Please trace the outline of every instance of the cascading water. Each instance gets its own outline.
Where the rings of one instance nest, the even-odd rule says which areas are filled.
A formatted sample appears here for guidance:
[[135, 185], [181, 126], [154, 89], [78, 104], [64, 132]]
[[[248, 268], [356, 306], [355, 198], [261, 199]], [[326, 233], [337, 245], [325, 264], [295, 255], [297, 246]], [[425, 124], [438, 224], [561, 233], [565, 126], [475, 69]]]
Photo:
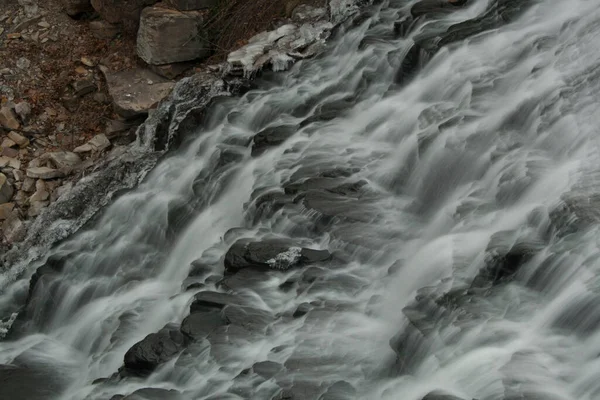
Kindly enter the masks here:
[[[296, 64], [291, 71], [263, 76], [254, 89], [239, 98], [222, 98], [210, 107], [207, 118], [178, 150], [165, 157], [136, 189], [121, 196], [90, 226], [50, 250], [44, 259], [30, 265], [24, 278], [5, 285], [0, 298], [1, 316], [10, 315], [26, 302], [0, 346], [0, 394], [15, 399], [107, 399], [120, 393], [128, 399], [423, 399], [481, 399], [597, 399], [600, 395], [600, 260], [598, 195], [600, 191], [598, 142], [600, 74], [600, 0], [549, 0], [521, 3], [518, 15], [468, 36], [432, 52], [424, 43], [445, 44], [427, 39], [468, 23], [485, 24], [485, 14], [511, 1], [476, 0], [459, 9], [395, 26], [415, 2], [396, 0], [372, 6], [365, 17], [341, 29], [321, 57]], [[146, 365], [131, 357], [131, 347], [156, 331], [162, 334], [143, 355]], [[412, 61], [424, 68], [400, 75], [397, 68]], [[214, 300], [214, 292], [228, 293], [226, 300]], [[253, 262], [263, 268], [243, 268]]]

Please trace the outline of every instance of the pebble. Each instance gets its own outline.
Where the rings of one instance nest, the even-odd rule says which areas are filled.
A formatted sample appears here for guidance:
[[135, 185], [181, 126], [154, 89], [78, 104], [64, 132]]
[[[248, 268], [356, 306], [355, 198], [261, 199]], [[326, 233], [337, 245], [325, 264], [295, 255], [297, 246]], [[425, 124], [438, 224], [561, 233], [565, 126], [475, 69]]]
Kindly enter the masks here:
[[42, 27], [40, 28], [44, 28], [46, 29], [50, 28], [51, 25], [46, 21], [42, 21], [38, 23], [38, 26]]
[[29, 69], [31, 65], [31, 61], [24, 57], [22, 57], [18, 59], [16, 63], [17, 68], [22, 69], [20, 70], [25, 70]]

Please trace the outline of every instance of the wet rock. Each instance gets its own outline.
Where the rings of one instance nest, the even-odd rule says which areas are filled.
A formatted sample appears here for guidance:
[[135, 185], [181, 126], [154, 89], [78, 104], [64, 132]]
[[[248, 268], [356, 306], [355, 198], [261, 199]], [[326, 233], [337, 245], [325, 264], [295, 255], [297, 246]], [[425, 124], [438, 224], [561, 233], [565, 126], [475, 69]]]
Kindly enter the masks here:
[[294, 312], [293, 314], [293, 318], [299, 318], [305, 315], [313, 308], [311, 304], [307, 303], [301, 303]]
[[114, 24], [121, 23], [136, 28], [143, 8], [154, 4], [158, 2], [158, 0], [91, 0], [91, 3], [95, 11], [106, 21]]
[[290, 241], [277, 239], [272, 239], [259, 242], [249, 242], [241, 240], [233, 244], [226, 254], [224, 262], [225, 268], [227, 272], [235, 272], [245, 268], [263, 268], [281, 270], [285, 270], [296, 266], [325, 261], [331, 258], [331, 254], [325, 250], [319, 250], [297, 247], [293, 245]]
[[473, 288], [482, 288], [490, 285], [495, 285], [511, 279], [519, 271], [522, 266], [544, 247], [544, 242], [530, 237], [519, 237], [515, 238], [515, 233], [511, 231], [502, 231], [493, 235], [486, 249], [485, 262], [485, 266], [479, 273], [474, 280], [471, 286]]
[[76, 17], [83, 13], [87, 13], [93, 11], [92, 5], [91, 4], [91, 0], [62, 0], [63, 6], [66, 12], [69, 16]]
[[181, 11], [199, 10], [212, 8], [218, 5], [218, 0], [165, 0], [165, 3], [175, 9]]
[[439, 391], [432, 391], [422, 398], [422, 400], [464, 400], [464, 399]]
[[160, 7], [149, 7], [144, 9], [141, 15], [140, 24], [137, 37], [137, 53], [147, 64], [160, 65], [193, 60], [209, 56], [210, 47], [206, 39], [207, 35], [203, 28], [204, 20], [204, 13], [197, 11], [181, 11]]
[[0, 365], [0, 398], [8, 400], [45, 400], [59, 397], [65, 385], [64, 379], [55, 371], [16, 365]]
[[141, 341], [137, 343], [129, 349], [125, 355], [124, 360], [125, 368], [138, 374], [144, 375], [150, 373], [160, 365], [168, 361], [183, 349], [184, 339], [180, 331], [173, 326], [168, 325], [156, 333], [153, 333], [147, 336]]
[[338, 381], [329, 387], [325, 393], [318, 400], [349, 400], [356, 399], [356, 389], [352, 385], [347, 382], [343, 381]]
[[55, 189], [52, 193], [50, 198], [51, 202], [54, 202], [61, 198], [62, 196], [67, 194], [71, 191], [73, 187], [73, 183], [72, 182], [68, 182], [63, 185]]
[[417, 18], [423, 16], [430, 16], [442, 13], [447, 13], [455, 11], [466, 5], [467, 0], [421, 0], [414, 5], [411, 9], [411, 14], [413, 18]]
[[52, 179], [64, 177], [65, 173], [63, 171], [47, 167], [33, 167], [27, 169], [26, 173], [28, 177], [36, 179]]
[[93, 36], [99, 39], [111, 39], [115, 37], [120, 33], [120, 29], [118, 25], [112, 24], [106, 21], [99, 20], [97, 21], [90, 21], [89, 28]]
[[183, 320], [180, 329], [182, 334], [186, 337], [192, 340], [197, 341], [207, 337], [215, 330], [225, 325], [226, 324], [219, 312], [215, 311], [210, 311], [208, 312], [197, 312], [191, 314]]
[[227, 305], [241, 304], [241, 299], [237, 296], [231, 294], [211, 291], [204, 291], [196, 294], [193, 301], [190, 306], [190, 313], [194, 313], [206, 311], [219, 310], [223, 309]]
[[189, 277], [199, 277], [206, 276], [212, 272], [213, 271], [213, 267], [205, 263], [198, 260], [193, 262], [192, 262], [190, 267], [190, 271], [188, 274]]
[[113, 73], [109, 71], [106, 67], [101, 66], [100, 69], [104, 74], [108, 86], [109, 94], [113, 101], [113, 105], [117, 113], [126, 118], [130, 118], [147, 114], [149, 110], [153, 108], [170, 93], [174, 86], [174, 83], [167, 80], [154, 73], [149, 70], [140, 68]]
[[8, 203], [12, 197], [14, 193], [14, 190], [7, 177], [2, 173], [0, 173], [0, 204]]
[[183, 400], [185, 399], [180, 392], [174, 390], [170, 390], [159, 388], [143, 388], [136, 391], [124, 397], [121, 397], [122, 400]]
[[12, 108], [3, 105], [0, 109], [0, 125], [5, 128], [10, 129], [19, 129], [20, 125]]
[[265, 379], [269, 379], [276, 375], [280, 372], [284, 370], [283, 365], [279, 363], [271, 361], [264, 361], [255, 363], [252, 367], [252, 370], [258, 375]]
[[291, 16], [292, 20], [296, 22], [301, 24], [307, 22], [320, 20], [326, 18], [327, 14], [327, 10], [324, 8], [315, 7], [305, 4], [300, 4], [292, 10]]
[[287, 126], [281, 126], [266, 128], [254, 136], [252, 148], [252, 156], [257, 156], [265, 152], [268, 148], [277, 146], [284, 142], [296, 132], [297, 128], [296, 126], [289, 125]]
[[232, 324], [240, 326], [249, 331], [265, 331], [267, 326], [275, 320], [274, 316], [268, 311], [246, 306], [228, 305], [223, 308], [222, 313], [223, 320], [225, 320], [227, 324]]

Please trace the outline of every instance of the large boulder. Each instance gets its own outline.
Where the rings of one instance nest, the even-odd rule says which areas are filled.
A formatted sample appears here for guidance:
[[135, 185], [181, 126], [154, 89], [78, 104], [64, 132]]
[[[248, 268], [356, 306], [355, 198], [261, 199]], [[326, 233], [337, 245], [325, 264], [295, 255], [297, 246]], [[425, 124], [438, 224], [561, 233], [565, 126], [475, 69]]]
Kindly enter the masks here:
[[137, 53], [147, 64], [158, 65], [187, 61], [207, 57], [210, 53], [210, 46], [206, 38], [207, 36], [202, 27], [204, 23], [204, 13], [197, 11], [181, 11], [155, 6], [144, 9], [141, 16], [137, 39]]
[[227, 272], [236, 272], [245, 268], [257, 268], [281, 270], [286, 270], [295, 266], [304, 265], [327, 260], [331, 258], [331, 254], [326, 250], [317, 250], [295, 246], [287, 240], [273, 239], [256, 242], [249, 242], [240, 240], [233, 244], [226, 254], [224, 262], [224, 265]]
[[131, 27], [136, 27], [138, 23], [141, 12], [144, 7], [152, 5], [158, 2], [158, 0], [91, 0], [91, 3], [95, 11], [105, 20], [110, 23], [123, 23]]
[[130, 371], [140, 375], [145, 375], [150, 373], [160, 365], [168, 361], [183, 349], [184, 343], [184, 337], [177, 328], [167, 325], [157, 333], [153, 333], [147, 336], [142, 340], [131, 347], [126, 353], [124, 359], [125, 368]]

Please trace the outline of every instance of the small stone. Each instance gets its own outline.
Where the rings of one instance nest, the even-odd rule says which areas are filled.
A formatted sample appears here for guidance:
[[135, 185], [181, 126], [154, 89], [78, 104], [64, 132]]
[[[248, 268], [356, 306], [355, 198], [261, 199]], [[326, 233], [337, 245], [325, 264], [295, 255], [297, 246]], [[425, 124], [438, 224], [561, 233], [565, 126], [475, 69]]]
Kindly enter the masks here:
[[96, 151], [101, 151], [109, 147], [111, 144], [107, 137], [103, 134], [100, 134], [95, 136], [87, 143], [93, 146]]
[[86, 144], [76, 147], [73, 151], [76, 153], [84, 153], [93, 151], [94, 149], [91, 145], [86, 143]]
[[0, 204], [3, 204], [9, 202], [12, 197], [14, 193], [14, 191], [11, 185], [8, 181], [8, 178], [2, 173], [0, 173]]
[[65, 176], [64, 172], [56, 169], [45, 167], [35, 167], [31, 168], [28, 168], [26, 172], [27, 176], [31, 178], [40, 179], [51, 179], [63, 177]]
[[59, 169], [73, 167], [77, 165], [82, 161], [80, 157], [76, 154], [72, 152], [64, 151], [56, 152], [47, 153], [48, 160], [52, 163], [54, 167]]
[[10, 107], [6, 106], [2, 106], [0, 109], [0, 125], [6, 128], [11, 129], [19, 129], [20, 125], [13, 111]]
[[14, 203], [3, 203], [5, 204], [0, 204], [0, 221], [4, 221], [5, 220], [9, 217], [13, 210], [15, 205]]
[[86, 79], [82, 80], [76, 81], [72, 83], [72, 86], [75, 91], [75, 94], [80, 97], [82, 97], [97, 90], [97, 88], [93, 81]]
[[43, 180], [39, 179], [41, 180], [37, 180], [35, 186], [36, 186], [36, 190], [33, 195], [29, 198], [30, 203], [41, 202], [48, 200], [50, 196], [50, 195], [47, 190], [46, 186]]
[[21, 33], [11, 33], [7, 34], [7, 39], [9, 39], [13, 40], [18, 39], [22, 37]]
[[28, 177], [25, 177], [23, 180], [23, 184], [21, 190], [28, 193], [32, 192], [35, 190], [36, 180], [32, 178]]
[[45, 43], [48, 42], [49, 39], [47, 37], [43, 39], [42, 38], [41, 43]]
[[14, 131], [10, 131], [8, 135], [8, 138], [14, 142], [20, 147], [23, 148], [27, 147], [30, 143], [28, 139], [18, 133]]
[[11, 148], [2, 148], [1, 156], [3, 156], [11, 158], [15, 158], [19, 156], [19, 151], [15, 149]]
[[26, 122], [28, 118], [31, 113], [31, 106], [26, 102], [20, 102], [15, 105], [15, 111], [19, 117], [20, 117], [23, 122]]
[[8, 165], [9, 167], [17, 170], [21, 168], [21, 161], [20, 161], [17, 159], [13, 158], [9, 158], [9, 163]]
[[73, 187], [73, 183], [69, 182], [65, 184], [57, 188], [57, 189], [52, 192], [51, 197], [51, 201], [54, 202], [67, 193], [71, 191]]
[[80, 66], [75, 69], [75, 72], [81, 75], [87, 75], [89, 71], [84, 67], [82, 66]]
[[47, 29], [50, 28], [51, 25], [46, 21], [42, 21], [38, 23], [38, 25], [39, 27]]
[[10, 161], [10, 158], [5, 156], [0, 156], [0, 168], [3, 168], [8, 166]]
[[47, 207], [49, 203], [48, 201], [33, 201], [35, 202], [30, 202], [30, 206], [27, 213], [29, 217], [34, 217], [39, 215], [45, 207]]
[[19, 169], [14, 169], [13, 172], [14, 179], [19, 182], [23, 182], [23, 181], [25, 178], [25, 174]]
[[18, 69], [25, 70], [29, 69], [31, 65], [31, 61], [24, 57], [22, 57], [17, 60], [16, 65]]
[[85, 65], [89, 67], [93, 67], [97, 64], [94, 61], [87, 57], [82, 57], [81, 60], [81, 62]]
[[106, 94], [100, 92], [96, 92], [93, 96], [93, 100], [101, 104], [105, 104], [109, 103], [108, 95], [107, 97]]
[[9, 138], [5, 138], [0, 145], [0, 147], [5, 148], [11, 148], [16, 146], [16, 143], [10, 139]]

